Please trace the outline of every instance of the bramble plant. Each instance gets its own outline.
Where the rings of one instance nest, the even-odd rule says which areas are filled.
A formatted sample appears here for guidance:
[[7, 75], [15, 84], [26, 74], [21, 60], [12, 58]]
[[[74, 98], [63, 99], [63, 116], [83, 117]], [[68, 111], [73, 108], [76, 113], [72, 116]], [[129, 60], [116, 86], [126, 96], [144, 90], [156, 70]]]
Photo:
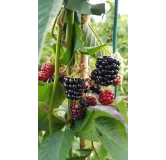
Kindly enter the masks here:
[[[117, 88], [123, 80], [123, 75], [118, 73], [122, 70], [124, 64], [119, 52], [112, 53], [109, 48], [109, 44], [103, 43], [89, 22], [90, 14], [95, 15], [100, 15], [105, 13], [105, 3], [91, 5], [87, 0], [47, 0], [47, 4], [44, 0], [39, 0], [39, 60], [38, 83], [38, 133], [39, 160], [128, 160], [128, 143], [127, 130], [128, 118], [127, 114], [128, 110], [128, 103], [125, 95], [118, 96]], [[119, 7], [116, 2], [115, 10]], [[91, 43], [95, 40], [95, 44]]]

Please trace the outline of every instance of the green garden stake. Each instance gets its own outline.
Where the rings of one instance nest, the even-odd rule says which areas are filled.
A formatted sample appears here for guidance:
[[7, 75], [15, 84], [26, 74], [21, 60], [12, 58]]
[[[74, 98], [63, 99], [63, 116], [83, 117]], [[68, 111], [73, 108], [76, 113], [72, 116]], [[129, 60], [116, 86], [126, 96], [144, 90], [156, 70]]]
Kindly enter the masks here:
[[[113, 53], [115, 53], [117, 48], [117, 28], [118, 14], [118, 0], [115, 0], [114, 11], [114, 19], [113, 34]], [[115, 89], [115, 99], [118, 95], [118, 86], [116, 86]]]

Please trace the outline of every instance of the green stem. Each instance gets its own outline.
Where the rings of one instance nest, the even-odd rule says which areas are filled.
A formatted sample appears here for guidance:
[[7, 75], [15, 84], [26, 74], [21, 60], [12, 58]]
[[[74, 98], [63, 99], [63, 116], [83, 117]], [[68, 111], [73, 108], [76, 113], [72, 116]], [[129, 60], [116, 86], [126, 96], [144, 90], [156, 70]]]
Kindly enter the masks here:
[[[113, 53], [115, 53], [117, 48], [117, 29], [118, 15], [118, 0], [115, 0], [114, 13], [114, 19], [113, 34]], [[115, 90], [115, 99], [118, 95], [118, 88], [116, 85]]]
[[72, 156], [72, 146], [69, 151], [69, 158], [73, 157]]
[[[66, 38], [67, 48], [69, 48], [69, 52], [70, 56], [69, 54], [70, 59], [72, 58], [72, 54], [73, 50], [72, 45], [73, 29], [74, 19], [74, 11], [70, 10], [67, 10], [67, 25], [66, 34]], [[72, 117], [71, 116], [69, 112], [70, 110], [71, 100], [68, 100], [68, 109], [67, 118], [68, 120]], [[68, 77], [70, 75], [72, 71], [70, 65], [67, 69], [67, 73]]]
[[94, 146], [93, 141], [91, 141], [92, 148], [94, 151], [98, 160], [100, 160], [96, 150]]
[[55, 64], [55, 71], [54, 73], [55, 77], [54, 79], [52, 92], [50, 101], [49, 106], [49, 115], [48, 113], [49, 126], [50, 136], [53, 132], [52, 125], [52, 107], [55, 94], [55, 92], [58, 80], [59, 72], [59, 66], [60, 50], [61, 43], [62, 31], [62, 27], [61, 22], [63, 13], [62, 11], [57, 20], [58, 22], [58, 32], [56, 46]]

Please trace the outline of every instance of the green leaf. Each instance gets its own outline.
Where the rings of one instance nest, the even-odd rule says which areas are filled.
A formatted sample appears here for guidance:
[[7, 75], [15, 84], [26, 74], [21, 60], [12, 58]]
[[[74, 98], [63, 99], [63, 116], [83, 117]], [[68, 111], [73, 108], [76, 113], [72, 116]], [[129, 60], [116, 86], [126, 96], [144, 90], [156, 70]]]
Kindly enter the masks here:
[[[38, 131], [43, 131], [41, 130], [46, 131], [50, 130], [49, 129], [48, 123], [49, 125], [48, 118], [48, 109], [47, 107], [43, 107], [43, 109], [39, 107], [38, 110]], [[52, 116], [53, 131], [55, 132], [62, 129], [65, 125], [65, 123], [56, 118], [57, 117]]]
[[[102, 144], [97, 152], [99, 159], [104, 160], [105, 160], [108, 154], [108, 153]], [[97, 156], [96, 155], [94, 151], [94, 157], [93, 155], [92, 160], [98, 160]]]
[[64, 48], [63, 53], [63, 55], [59, 62], [60, 64], [69, 65], [70, 61], [70, 52], [69, 54], [70, 48]]
[[[53, 83], [45, 83], [45, 85], [43, 86], [38, 86], [38, 105], [41, 106], [48, 106], [50, 101], [50, 98], [52, 93]], [[56, 87], [54, 101], [53, 99], [53, 104], [52, 108], [54, 109], [59, 107], [65, 99], [66, 97], [63, 85], [62, 84], [58, 82]]]
[[49, 136], [44, 140], [39, 149], [38, 158], [40, 160], [64, 160], [67, 156], [70, 149], [72, 145], [72, 141], [74, 140], [74, 133], [70, 130], [66, 130], [63, 132], [59, 131], [50, 136]]
[[91, 149], [77, 149], [79, 150], [76, 150], [80, 152], [82, 156], [70, 157], [72, 158], [66, 159], [69, 160], [86, 160], [86, 158], [90, 155], [93, 150]]
[[107, 46], [107, 44], [101, 44], [103, 45], [99, 45], [94, 47], [86, 47], [87, 52], [82, 52], [80, 51], [82, 54], [91, 55], [97, 52]]
[[91, 149], [77, 149], [77, 152], [78, 150], [81, 154], [82, 155], [89, 156], [93, 150]]
[[59, 1], [51, 0], [46, 0], [48, 1], [43, 0], [39, 0], [38, 3], [38, 47], [39, 57], [40, 55], [40, 54], [44, 40], [44, 39], [46, 35], [46, 31], [47, 27], [50, 22], [50, 14], [52, 17], [56, 17], [58, 13], [61, 8], [63, 1], [64, 0], [57, 0]]
[[84, 46], [83, 39], [82, 41], [81, 29], [78, 23], [75, 22], [74, 25], [74, 31], [75, 39], [74, 43], [75, 41], [74, 47], [74, 51], [80, 50], [78, 51], [82, 52], [86, 52], [87, 51]]
[[39, 106], [44, 105], [44, 106], [48, 106], [49, 105], [49, 101], [51, 96], [53, 84], [51, 83], [45, 83], [45, 86], [43, 83], [41, 87], [39, 84], [38, 89], [38, 102]]
[[93, 113], [93, 111], [86, 111], [86, 115], [85, 118], [78, 121], [74, 121], [74, 123], [71, 127], [72, 130], [77, 133], [81, 131], [83, 128], [88, 122]]
[[111, 156], [111, 157], [116, 159], [117, 160], [128, 160], [128, 140], [124, 125], [119, 121], [113, 118], [109, 117], [100, 117], [95, 120], [95, 125], [97, 132], [98, 137], [101, 141], [102, 143], [105, 147], [108, 152]]
[[[123, 117], [117, 111], [115, 107], [111, 106], [105, 106], [99, 105], [101, 106], [89, 107], [87, 113], [86, 111], [86, 115], [85, 120], [79, 121], [74, 123], [74, 126], [71, 128], [76, 132], [76, 136], [77, 136], [83, 139], [94, 141], [98, 141], [98, 140], [95, 127], [95, 119], [101, 116], [108, 117], [113, 117], [123, 122], [124, 123]], [[87, 120], [86, 118], [87, 116]], [[80, 125], [80, 129], [79, 127]]]
[[58, 82], [56, 87], [55, 96], [53, 101], [53, 105], [52, 108], [54, 109], [59, 107], [65, 99], [66, 97], [66, 96], [63, 84], [62, 84]]
[[91, 5], [90, 2], [89, 4], [87, 0], [67, 0], [67, 3], [65, 4], [65, 8], [78, 12], [79, 12], [83, 14], [90, 15], [88, 14], [100, 15], [105, 12], [105, 5], [102, 3], [100, 6], [99, 3], [96, 7], [96, 5]]
[[[117, 98], [117, 103], [114, 105], [117, 106], [117, 108], [118, 108], [124, 119], [125, 119], [126, 123], [128, 123], [128, 106], [127, 106], [127, 102], [124, 99], [123, 97], [121, 98], [120, 103]], [[118, 97], [117, 97], [118, 98]]]
[[73, 157], [66, 160], [86, 160], [87, 156], [76, 156], [78, 157]]
[[101, 4], [96, 4], [91, 6], [91, 13], [94, 15], [102, 15], [100, 14], [105, 13], [105, 3], [99, 3]]
[[39, 132], [38, 135], [38, 146], [40, 146], [43, 140], [43, 137], [41, 132]]

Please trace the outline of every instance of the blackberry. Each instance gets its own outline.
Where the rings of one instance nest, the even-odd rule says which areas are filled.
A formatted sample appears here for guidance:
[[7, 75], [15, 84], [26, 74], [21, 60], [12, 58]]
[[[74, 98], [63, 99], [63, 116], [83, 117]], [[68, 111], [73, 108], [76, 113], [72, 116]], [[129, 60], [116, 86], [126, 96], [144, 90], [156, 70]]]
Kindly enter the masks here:
[[45, 72], [47, 75], [47, 79], [48, 79], [52, 77], [54, 72], [54, 66], [49, 63], [44, 63], [41, 68], [41, 71]]
[[72, 100], [76, 100], [80, 99], [83, 94], [84, 84], [84, 80], [80, 78], [73, 78], [65, 77], [63, 80], [64, 87], [66, 91], [66, 94], [67, 98]]
[[62, 83], [63, 83], [64, 79], [64, 76], [60, 75], [58, 79], [59, 82]]
[[104, 56], [103, 58], [99, 57], [98, 59], [97, 57], [96, 65], [96, 69], [91, 72], [91, 79], [95, 81], [95, 83], [99, 85], [104, 86], [112, 85], [118, 74], [119, 70], [120, 62], [116, 59], [109, 56]]
[[38, 74], [38, 80], [44, 82], [46, 82], [48, 78], [46, 73], [42, 71], [39, 71]]
[[114, 80], [113, 86], [117, 86], [121, 83], [121, 79], [120, 76], [116, 76], [118, 77]]
[[54, 76], [53, 76], [50, 78], [49, 79], [48, 83], [50, 83], [54, 81]]
[[100, 92], [101, 87], [99, 85], [95, 86], [93, 84], [90, 88], [90, 89], [92, 92], [93, 93], [99, 94]]
[[105, 90], [105, 91], [100, 92], [99, 97], [98, 99], [101, 104], [104, 105], [108, 105], [113, 103], [114, 99], [114, 92], [113, 92], [109, 90]]
[[89, 105], [92, 106], [96, 106], [97, 105], [97, 101], [95, 96], [88, 96], [87, 99]]
[[80, 101], [80, 106], [85, 107], [89, 107], [90, 105], [88, 100], [87, 97], [86, 98], [85, 96], [81, 98]]
[[85, 117], [86, 113], [86, 107], [81, 106], [80, 104], [78, 105], [77, 106], [76, 101], [73, 101], [70, 107], [70, 113], [72, 117], [73, 120], [79, 120]]

